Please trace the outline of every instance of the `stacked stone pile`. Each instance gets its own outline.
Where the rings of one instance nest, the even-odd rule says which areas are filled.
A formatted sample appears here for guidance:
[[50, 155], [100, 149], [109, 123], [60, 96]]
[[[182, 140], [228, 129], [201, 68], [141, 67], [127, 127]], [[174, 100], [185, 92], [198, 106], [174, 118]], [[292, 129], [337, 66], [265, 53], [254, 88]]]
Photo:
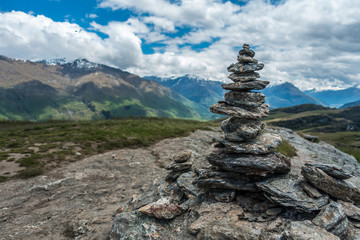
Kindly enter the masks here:
[[256, 71], [260, 70], [265, 66], [254, 58], [255, 53], [248, 44], [244, 44], [237, 58], [238, 62], [229, 66], [228, 71], [232, 73], [228, 76], [234, 83], [226, 84], [222, 84], [223, 88], [230, 91], [225, 94], [225, 101], [221, 101], [210, 107], [210, 111], [219, 114], [229, 115], [230, 117], [221, 123], [221, 128], [225, 134], [223, 139], [218, 139], [218, 147], [207, 159], [215, 168], [199, 171], [199, 177], [196, 182], [199, 187], [209, 189], [215, 189], [216, 193], [222, 190], [230, 190], [229, 195], [234, 196], [233, 191], [245, 191], [256, 192], [260, 190], [255, 183], [268, 177], [278, 174], [284, 174], [290, 172], [290, 162], [288, 158], [279, 153], [275, 153], [273, 150], [281, 144], [281, 139], [278, 135], [264, 132], [263, 131], [265, 124], [259, 119], [269, 115], [269, 105], [264, 103], [266, 98], [262, 93], [251, 91], [264, 89], [269, 83], [268, 81], [255, 80], [261, 76]]

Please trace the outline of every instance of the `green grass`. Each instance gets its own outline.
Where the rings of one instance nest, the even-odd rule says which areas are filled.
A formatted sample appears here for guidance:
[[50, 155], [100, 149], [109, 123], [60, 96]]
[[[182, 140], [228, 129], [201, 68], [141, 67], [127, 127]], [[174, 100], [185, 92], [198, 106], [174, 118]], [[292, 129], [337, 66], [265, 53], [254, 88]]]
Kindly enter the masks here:
[[275, 149], [275, 151], [279, 152], [286, 156], [292, 158], [290, 157], [296, 156], [296, 150], [287, 140], [283, 140], [281, 144], [278, 148]]
[[[185, 136], [198, 129], [209, 130], [209, 126], [218, 126], [219, 122], [206, 122], [176, 119], [158, 118], [129, 118], [125, 119], [119, 119], [88, 121], [58, 121], [36, 122], [4, 121], [0, 121], [0, 160], [9, 160], [11, 153], [27, 154], [27, 155], [15, 161], [26, 168], [18, 173], [17, 177], [27, 178], [38, 175], [50, 170], [54, 167], [81, 159], [87, 156], [122, 148], [130, 148], [147, 147], [165, 138]], [[2, 177], [1, 181], [8, 179]]]

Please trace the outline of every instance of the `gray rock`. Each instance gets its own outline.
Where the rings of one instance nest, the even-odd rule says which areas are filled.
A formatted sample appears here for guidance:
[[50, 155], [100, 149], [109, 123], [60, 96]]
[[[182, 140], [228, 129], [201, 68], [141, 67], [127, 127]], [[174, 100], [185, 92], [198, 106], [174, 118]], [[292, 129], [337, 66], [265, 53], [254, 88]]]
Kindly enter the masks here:
[[165, 167], [165, 169], [170, 170], [177, 171], [181, 171], [190, 169], [193, 163], [193, 162], [189, 161], [191, 162], [188, 162], [178, 163], [174, 161], [169, 164], [169, 165]]
[[270, 216], [279, 215], [282, 211], [282, 209], [280, 208], [271, 208], [267, 210], [266, 209], [266, 214]]
[[207, 159], [209, 163], [222, 169], [226, 171], [235, 172], [241, 173], [247, 175], [251, 175], [268, 176], [274, 174], [281, 174], [288, 173], [290, 170], [291, 161], [288, 158], [279, 153], [272, 153], [264, 155], [242, 154], [226, 154], [223, 152], [218, 153], [213, 153], [208, 156]]
[[250, 57], [254, 57], [255, 56], [255, 52], [252, 50], [250, 48], [249, 44], [243, 44], [243, 50], [242, 48], [239, 52], [239, 55], [245, 55]]
[[322, 196], [324, 194], [322, 194], [315, 188], [310, 184], [306, 182], [302, 182], [301, 185], [301, 186], [306, 193], [311, 197], [314, 198], [318, 198]]
[[198, 178], [194, 182], [199, 188], [212, 189], [224, 189], [235, 190], [255, 192], [259, 191], [254, 181], [250, 178], [245, 176], [245, 177], [238, 173], [234, 173], [221, 171], [209, 170], [200, 170]]
[[110, 238], [113, 239], [141, 239], [142, 237], [142, 232], [139, 231], [135, 228], [133, 228], [133, 224], [136, 219], [136, 215], [131, 212], [123, 212], [115, 216], [110, 234]]
[[250, 108], [258, 107], [261, 105], [265, 102], [265, 95], [261, 93], [257, 92], [247, 92], [232, 91], [225, 93], [225, 97], [224, 95], [225, 100], [229, 105], [238, 106], [242, 107], [243, 106]]
[[327, 194], [319, 198], [311, 198], [308, 194], [304, 192], [300, 185], [301, 180], [298, 176], [290, 174], [281, 176], [275, 177], [256, 184], [260, 189], [266, 193], [266, 197], [282, 206], [295, 208], [300, 211], [307, 212], [317, 211], [323, 206], [327, 204], [328, 200]]
[[240, 55], [239, 54], [237, 58], [238, 62], [243, 63], [256, 63], [254, 64], [258, 63], [258, 60], [249, 56], [248, 56], [244, 54]]
[[348, 224], [348, 220], [343, 209], [341, 204], [336, 202], [331, 202], [331, 203], [321, 210], [319, 214], [312, 220], [312, 223], [316, 225], [325, 229], [335, 235], [341, 238], [343, 238], [343, 236], [347, 234]]
[[330, 176], [335, 177], [333, 178], [344, 180], [344, 179], [348, 179], [352, 177], [352, 175], [347, 172], [339, 167], [339, 166], [332, 164], [305, 164], [306, 166], [313, 167], [320, 169]]
[[255, 81], [246, 82], [242, 82], [228, 83], [230, 84], [225, 83], [221, 84], [222, 88], [226, 90], [242, 91], [257, 90], [261, 90], [265, 88], [270, 82], [269, 81], [253, 80]]
[[228, 66], [227, 70], [230, 72], [239, 73], [251, 73], [255, 71], [257, 71], [263, 69], [264, 65], [263, 63], [247, 63], [247, 64], [236, 62], [238, 63], [233, 63], [229, 66]]
[[165, 181], [169, 182], [173, 182], [176, 181], [177, 178], [184, 173], [188, 172], [189, 171], [191, 170], [189, 169], [184, 169], [186, 170], [178, 171], [172, 170], [172, 171], [168, 173], [169, 174], [165, 177]]
[[138, 211], [145, 214], [149, 216], [153, 216], [159, 219], [172, 219], [181, 214], [182, 214], [182, 210], [183, 211], [179, 205], [172, 203], [170, 203], [169, 199], [165, 198], [161, 198], [156, 202], [151, 203], [140, 208]]
[[262, 154], [267, 154], [273, 152], [281, 143], [282, 139], [278, 135], [269, 133], [262, 133], [257, 136], [257, 137], [246, 142], [231, 142], [227, 140], [223, 139], [218, 140], [225, 148], [225, 152], [230, 153], [239, 153]]
[[262, 232], [261, 230], [265, 227], [258, 223], [243, 221], [238, 220], [238, 216], [244, 213], [241, 207], [235, 204], [231, 203], [203, 203], [198, 211], [197, 211], [200, 216], [196, 221], [191, 224], [188, 230], [195, 235], [197, 239], [217, 240], [222, 239], [227, 239], [231, 240], [242, 239], [246, 240], [259, 239]]
[[209, 191], [209, 195], [213, 197], [213, 198], [219, 202], [223, 202], [226, 203], [231, 202], [235, 199], [236, 193], [234, 190], [229, 190], [217, 189], [213, 189]]
[[225, 103], [218, 103], [210, 106], [210, 111], [217, 114], [220, 114], [232, 116], [237, 118], [246, 119], [257, 119], [268, 116], [269, 114], [269, 105], [267, 104], [263, 104], [260, 106], [256, 108], [246, 109], [232, 106]]
[[280, 239], [295, 240], [339, 240], [341, 239], [325, 230], [324, 229], [314, 225], [310, 221], [306, 220], [307, 221], [294, 221], [290, 223], [284, 232], [282, 238]]
[[256, 80], [258, 78], [260, 78], [260, 74], [256, 72], [252, 72], [252, 73], [243, 74], [233, 73], [228, 76], [228, 78], [235, 82], [246, 82]]
[[338, 199], [346, 201], [351, 201], [356, 204], [360, 204], [360, 192], [359, 185], [360, 187], [359, 181], [356, 181], [355, 177], [351, 178], [353, 181], [344, 180], [336, 179], [330, 176], [320, 169], [315, 167], [312, 167], [308, 165], [303, 165], [301, 173], [312, 185], [328, 194]]
[[181, 175], [177, 180], [177, 183], [181, 190], [189, 197], [194, 196], [198, 196], [203, 193], [202, 192], [201, 189], [197, 188], [193, 183], [195, 181], [195, 177], [193, 172], [191, 171]]
[[241, 119], [233, 117], [231, 117], [221, 122], [221, 129], [224, 131], [225, 135], [225, 139], [231, 141], [242, 141], [256, 137], [264, 128], [266, 124], [258, 120], [245, 119]]
[[307, 140], [311, 141], [312, 142], [318, 142], [319, 141], [319, 137], [317, 136], [313, 136], [309, 134], [303, 134], [303, 137]]
[[178, 163], [182, 163], [186, 162], [191, 158], [192, 154], [190, 151], [182, 151], [173, 156], [173, 158], [172, 158], [174, 162]]
[[353, 204], [352, 203], [339, 200], [338, 201], [342, 206], [344, 210], [347, 217], [353, 219], [360, 221], [360, 208], [357, 207]]

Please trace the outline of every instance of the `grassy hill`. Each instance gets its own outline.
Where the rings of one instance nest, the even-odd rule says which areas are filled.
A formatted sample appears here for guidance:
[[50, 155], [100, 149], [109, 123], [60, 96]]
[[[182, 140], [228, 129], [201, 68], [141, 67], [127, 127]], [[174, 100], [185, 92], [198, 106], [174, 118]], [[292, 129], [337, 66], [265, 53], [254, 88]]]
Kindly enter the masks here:
[[198, 129], [205, 129], [209, 130], [209, 126], [218, 126], [217, 122], [204, 122], [178, 119], [156, 118], [128, 118], [126, 119], [98, 120], [99, 121], [59, 121], [37, 122], [24, 122], [0, 121], [0, 163], [19, 165], [21, 170], [18, 174], [14, 176], [9, 172], [0, 174], [0, 181], [13, 177], [32, 177], [40, 174], [55, 167], [59, 167], [66, 163], [79, 160], [85, 157], [104, 152], [125, 147], [132, 148], [148, 146], [162, 139], [172, 137], [184, 136]]
[[329, 108], [312, 104], [306, 104], [292, 107], [275, 109], [270, 111], [270, 116], [265, 120], [268, 125], [284, 127], [292, 129], [299, 133], [319, 136], [320, 140], [330, 143], [343, 151], [352, 155], [360, 162], [360, 106], [351, 107], [349, 108], [339, 109]]

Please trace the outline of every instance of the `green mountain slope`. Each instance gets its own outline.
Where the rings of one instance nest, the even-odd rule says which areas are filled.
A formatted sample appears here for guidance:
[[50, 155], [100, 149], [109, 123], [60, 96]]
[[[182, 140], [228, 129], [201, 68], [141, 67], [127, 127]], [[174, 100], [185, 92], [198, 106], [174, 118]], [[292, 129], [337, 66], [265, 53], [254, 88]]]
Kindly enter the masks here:
[[0, 56], [0, 119], [7, 120], [28, 120], [35, 121], [53, 119], [61, 119], [84, 120], [120, 117], [135, 117], [144, 116], [195, 119], [211, 119], [212, 115], [207, 108], [183, 97], [170, 89], [152, 81], [145, 80], [133, 74], [103, 65], [92, 63], [82, 59], [71, 62], [46, 64], [46, 62], [27, 62], [15, 60]]

